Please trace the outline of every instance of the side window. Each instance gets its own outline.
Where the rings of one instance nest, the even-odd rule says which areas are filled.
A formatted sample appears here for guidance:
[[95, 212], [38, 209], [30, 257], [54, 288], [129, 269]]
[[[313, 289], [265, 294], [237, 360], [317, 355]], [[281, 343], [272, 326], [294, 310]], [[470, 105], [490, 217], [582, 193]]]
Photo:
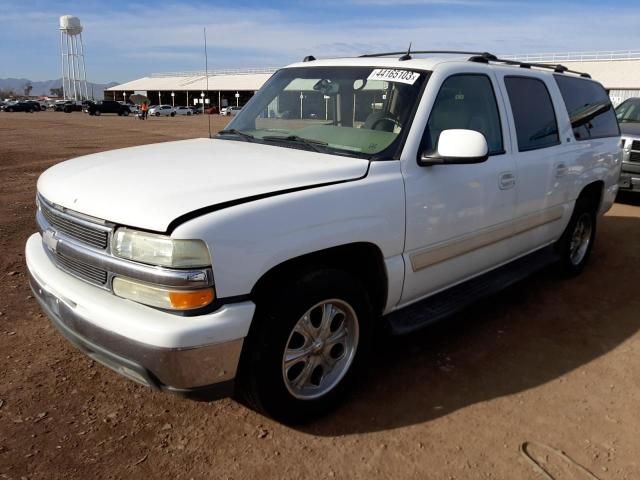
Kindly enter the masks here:
[[603, 87], [596, 82], [575, 77], [569, 77], [561, 75], [554, 75], [555, 79], [561, 92], [571, 123], [576, 140], [585, 140], [593, 138], [612, 137], [620, 134], [615, 114], [609, 98]]
[[547, 88], [543, 81], [536, 78], [511, 76], [504, 79], [514, 119], [517, 136], [519, 152], [544, 148], [560, 144], [557, 122], [551, 98]]
[[466, 129], [478, 131], [483, 134], [486, 138], [490, 155], [504, 153], [501, 123], [495, 95], [490, 79], [486, 75], [478, 74], [459, 74], [447, 78], [443, 83], [437, 96], [429, 118], [423, 139], [423, 147], [432, 151], [437, 150], [437, 143], [441, 132], [450, 129]]

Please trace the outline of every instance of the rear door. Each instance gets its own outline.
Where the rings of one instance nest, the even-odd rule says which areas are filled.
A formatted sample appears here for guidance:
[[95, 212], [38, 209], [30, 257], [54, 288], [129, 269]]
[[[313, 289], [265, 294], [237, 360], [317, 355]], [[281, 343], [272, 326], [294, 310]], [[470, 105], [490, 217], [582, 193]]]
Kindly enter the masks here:
[[572, 156], [567, 154], [567, 142], [570, 141], [566, 113], [561, 110], [561, 100], [552, 76], [538, 72], [514, 73], [512, 67], [500, 69], [498, 75], [501, 81], [511, 126], [512, 149], [515, 153], [518, 182], [516, 188], [517, 196], [514, 225], [514, 247], [520, 255], [554, 241], [563, 229], [570, 211], [566, 206], [568, 189], [567, 182]]

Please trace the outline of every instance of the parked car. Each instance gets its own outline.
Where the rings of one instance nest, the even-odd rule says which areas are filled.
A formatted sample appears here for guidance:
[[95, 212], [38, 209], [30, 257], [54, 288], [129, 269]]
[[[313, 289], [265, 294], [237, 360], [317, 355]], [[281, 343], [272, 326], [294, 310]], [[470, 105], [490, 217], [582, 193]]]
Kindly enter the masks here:
[[191, 116], [193, 113], [190, 107], [186, 106], [176, 106], [174, 110], [176, 115], [182, 115]]
[[59, 111], [67, 113], [78, 111], [83, 111], [83, 109], [86, 104], [86, 102], [75, 101], [71, 100], [59, 100], [55, 102], [54, 111]]
[[40, 111], [44, 110], [41, 105], [40, 102], [33, 100], [27, 100], [23, 102], [30, 104], [31, 105], [32, 105], [34, 113], [36, 111]]
[[219, 110], [217, 106], [210, 106], [205, 110], [207, 114], [219, 114]]
[[229, 116], [233, 116], [237, 114], [242, 108], [243, 107], [237, 106], [229, 106], [225, 107], [220, 108], [220, 115]]
[[622, 169], [619, 181], [620, 190], [640, 192], [640, 98], [630, 98], [621, 103], [616, 109], [616, 115], [619, 123], [624, 145]]
[[175, 109], [170, 105], [158, 105], [160, 106], [155, 106], [149, 109], [149, 116], [168, 116], [175, 117], [176, 113]]
[[123, 104], [117, 101], [102, 100], [104, 101], [95, 102], [97, 103], [92, 102], [86, 105], [84, 110], [90, 115], [99, 116], [103, 114], [116, 114], [119, 116], [128, 116], [131, 112], [130, 108], [128, 104]]
[[8, 112], [23, 112], [32, 113], [36, 111], [36, 107], [32, 103], [28, 102], [24, 102], [20, 101], [22, 102], [17, 102], [9, 103], [0, 107], [1, 110]]
[[[57, 329], [89, 356], [138, 383], [180, 394], [214, 397], [235, 394], [260, 411], [287, 423], [306, 421], [332, 409], [364, 371], [373, 348], [373, 330], [383, 326], [395, 335], [412, 333], [552, 263], [569, 276], [581, 273], [591, 254], [599, 217], [610, 209], [616, 197], [622, 154], [618, 124], [605, 90], [598, 82], [554, 65], [527, 64], [525, 68], [488, 54], [460, 54], [397, 59], [385, 53], [365, 59], [313, 60], [280, 69], [217, 136], [101, 152], [50, 167], [38, 179], [36, 219], [40, 229], [26, 243], [26, 261], [34, 295]], [[316, 96], [331, 104], [326, 120], [298, 119], [291, 121], [264, 113], [278, 103], [280, 109], [295, 111], [299, 100], [286, 97], [300, 83], [312, 84]], [[385, 98], [382, 108], [353, 108], [359, 88], [366, 83], [370, 98]]]

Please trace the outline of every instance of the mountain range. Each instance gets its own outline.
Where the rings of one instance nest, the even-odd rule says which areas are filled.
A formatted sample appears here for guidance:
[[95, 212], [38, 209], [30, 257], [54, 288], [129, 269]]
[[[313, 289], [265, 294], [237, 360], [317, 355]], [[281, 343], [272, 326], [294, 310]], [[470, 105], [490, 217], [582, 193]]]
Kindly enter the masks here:
[[[62, 88], [62, 79], [39, 81], [34, 81], [24, 78], [0, 78], [0, 90], [13, 90], [18, 95], [22, 95], [24, 92], [24, 86], [30, 84], [33, 88], [30, 95], [49, 95], [51, 88]], [[88, 81], [88, 90], [90, 97], [93, 88], [93, 93], [96, 99], [102, 99], [104, 89], [117, 85], [117, 82], [112, 82], [105, 84], [95, 84]]]

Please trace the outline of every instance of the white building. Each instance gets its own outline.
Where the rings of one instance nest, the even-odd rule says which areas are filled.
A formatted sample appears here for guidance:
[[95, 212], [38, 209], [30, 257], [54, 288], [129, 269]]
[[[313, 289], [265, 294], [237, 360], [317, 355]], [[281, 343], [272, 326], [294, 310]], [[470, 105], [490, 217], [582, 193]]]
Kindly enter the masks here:
[[248, 100], [270, 77], [276, 69], [271, 67], [261, 69], [231, 70], [209, 71], [208, 80], [204, 72], [175, 72], [155, 74], [108, 88], [104, 94], [105, 99], [120, 100], [127, 100], [131, 94], [137, 93], [147, 96], [153, 104], [186, 105], [193, 105], [197, 103], [203, 103], [214, 106], [244, 105]]

